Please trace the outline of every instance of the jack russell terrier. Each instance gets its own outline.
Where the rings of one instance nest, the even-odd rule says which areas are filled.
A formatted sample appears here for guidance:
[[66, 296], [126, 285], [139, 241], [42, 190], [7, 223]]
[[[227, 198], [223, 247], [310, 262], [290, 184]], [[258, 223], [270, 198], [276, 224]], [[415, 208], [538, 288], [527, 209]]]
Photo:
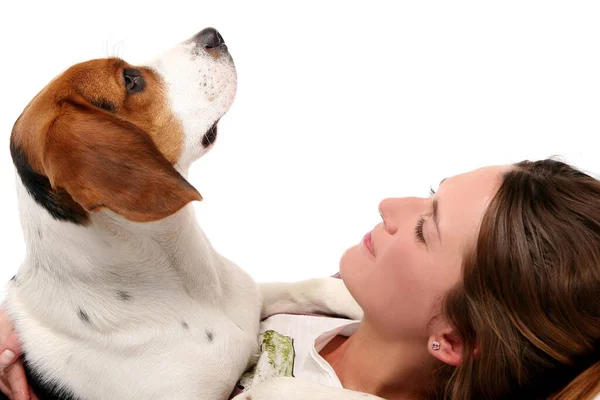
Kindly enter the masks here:
[[[17, 276], [9, 283], [5, 305], [22, 342], [29, 383], [40, 399], [145, 399], [212, 400], [227, 399], [237, 381], [257, 354], [260, 317], [279, 312], [320, 312], [360, 319], [363, 313], [338, 279], [326, 278], [294, 283], [256, 284], [247, 273], [215, 251], [196, 222], [191, 202], [202, 197], [186, 179], [190, 164], [210, 150], [217, 136], [217, 123], [232, 104], [236, 90], [236, 69], [222, 37], [214, 28], [207, 28], [143, 66], [134, 66], [118, 58], [99, 59], [76, 64], [57, 77], [32, 99], [14, 125], [9, 146], [16, 170], [19, 210], [27, 251]], [[278, 378], [251, 391], [254, 399], [309, 398], [366, 398], [364, 394], [335, 389], [336, 395], [316, 385], [294, 379]]]

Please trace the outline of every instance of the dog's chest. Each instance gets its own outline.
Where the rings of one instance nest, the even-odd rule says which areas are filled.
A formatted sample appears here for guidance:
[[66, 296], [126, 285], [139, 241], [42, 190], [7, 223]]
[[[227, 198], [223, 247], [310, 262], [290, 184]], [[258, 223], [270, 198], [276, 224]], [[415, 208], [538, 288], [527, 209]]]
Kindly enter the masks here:
[[[126, 346], [127, 338], [123, 336], [102, 346], [97, 342], [74, 343], [65, 337], [46, 337], [45, 344], [28, 342], [33, 359], [29, 360], [30, 367], [45, 378], [56, 378], [63, 388], [83, 399], [127, 399], [131, 398], [148, 399], [227, 399], [235, 383], [246, 367], [250, 357], [257, 347], [256, 331], [247, 331], [239, 327], [224, 314], [216, 312], [211, 315], [204, 314], [201, 318], [191, 318], [153, 332], [145, 330], [131, 333], [131, 341], [135, 346]], [[140, 337], [147, 338], [147, 341], [137, 342]], [[209, 320], [210, 324], [203, 323]]]
[[[209, 251], [196, 246], [180, 253], [177, 264], [161, 257], [162, 249], [155, 254], [147, 250], [147, 264], [128, 264], [126, 269], [102, 270], [101, 279], [76, 284], [69, 274], [65, 280], [52, 271], [46, 271], [36, 264], [37, 259], [28, 260], [20, 269], [18, 282], [9, 285], [8, 308], [21, 337], [29, 367], [44, 382], [52, 382], [76, 399], [208, 399], [212, 400], [227, 399], [258, 346], [257, 340], [260, 315], [260, 296], [256, 284], [238, 267], [216, 256], [206, 266]], [[191, 234], [181, 236], [195, 243], [203, 242]], [[79, 261], [68, 268], [81, 272]], [[126, 260], [108, 256], [104, 258], [118, 259], [123, 264]], [[74, 250], [69, 253], [72, 258], [79, 253]], [[63, 263], [56, 261], [64, 269], [68, 269]], [[183, 283], [192, 282], [185, 289]]]
[[[153, 349], [149, 349], [142, 354], [139, 360], [143, 364], [147, 357], [148, 370], [152, 370], [151, 363], [157, 362], [156, 351], [163, 348], [164, 353], [158, 357], [161, 365], [153, 371], [142, 373], [146, 375], [140, 380], [148, 379], [155, 382], [152, 387], [144, 388], [145, 393], [131, 394], [131, 398], [170, 398], [172, 392], [181, 394], [172, 398], [185, 399], [227, 399], [237, 381], [247, 367], [249, 359], [257, 349], [257, 332], [253, 330], [245, 330], [226, 317], [212, 316], [210, 326], [206, 326], [200, 321], [182, 321], [181, 328], [184, 332], [163, 345], [158, 344]], [[123, 366], [124, 374], [130, 368]]]

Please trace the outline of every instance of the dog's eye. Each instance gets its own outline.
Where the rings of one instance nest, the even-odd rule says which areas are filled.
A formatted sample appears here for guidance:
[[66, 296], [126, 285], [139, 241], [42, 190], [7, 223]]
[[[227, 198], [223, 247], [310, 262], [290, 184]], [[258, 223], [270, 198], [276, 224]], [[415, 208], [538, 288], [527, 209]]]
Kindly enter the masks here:
[[124, 83], [125, 87], [128, 93], [135, 93], [143, 91], [146, 85], [144, 78], [141, 75], [140, 71], [136, 69], [126, 69], [123, 71]]

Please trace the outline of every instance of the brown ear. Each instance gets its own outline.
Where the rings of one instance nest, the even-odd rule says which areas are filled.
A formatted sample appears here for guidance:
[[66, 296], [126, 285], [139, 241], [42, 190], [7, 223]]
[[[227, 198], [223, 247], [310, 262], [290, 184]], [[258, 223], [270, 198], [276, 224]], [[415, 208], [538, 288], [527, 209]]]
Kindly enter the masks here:
[[65, 103], [60, 116], [51, 124], [46, 138], [44, 154], [44, 168], [53, 188], [64, 188], [86, 211], [94, 211], [105, 207], [131, 221], [146, 222], [162, 219], [176, 212], [191, 201], [203, 199], [196, 189], [179, 174], [157, 148], [149, 135], [131, 123], [121, 120], [114, 116], [79, 103]]

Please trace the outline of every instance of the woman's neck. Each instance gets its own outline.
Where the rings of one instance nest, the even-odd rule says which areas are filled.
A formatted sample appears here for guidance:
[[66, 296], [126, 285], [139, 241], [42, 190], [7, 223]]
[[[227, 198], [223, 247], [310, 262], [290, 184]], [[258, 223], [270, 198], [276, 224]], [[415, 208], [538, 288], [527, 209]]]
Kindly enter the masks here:
[[430, 366], [427, 350], [422, 343], [399, 341], [391, 341], [382, 337], [371, 327], [367, 321], [363, 321], [357, 331], [349, 338], [338, 336], [333, 339], [320, 351], [320, 355], [333, 367], [344, 388], [372, 394], [388, 399], [425, 399], [427, 370]]

